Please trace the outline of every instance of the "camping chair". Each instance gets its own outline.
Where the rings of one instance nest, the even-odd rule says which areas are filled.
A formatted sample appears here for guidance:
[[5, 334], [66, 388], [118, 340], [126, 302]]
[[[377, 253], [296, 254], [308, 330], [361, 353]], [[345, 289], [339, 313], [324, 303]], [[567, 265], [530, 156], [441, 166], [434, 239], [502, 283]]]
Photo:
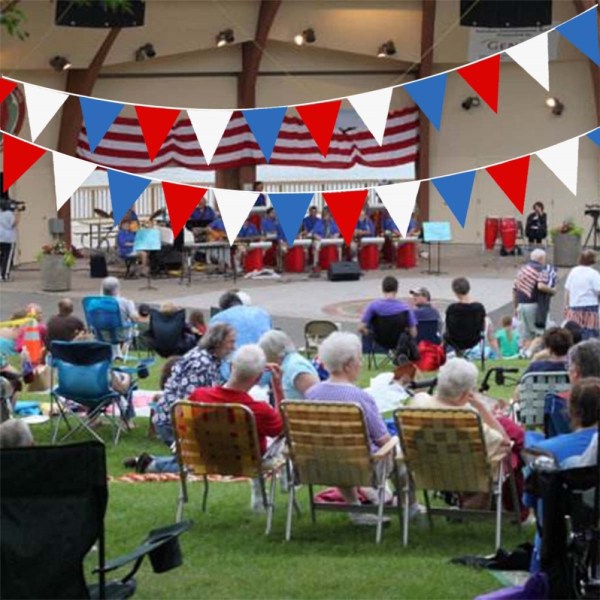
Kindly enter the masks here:
[[[192, 526], [191, 521], [151, 531], [145, 541], [130, 553], [111, 561], [105, 561], [104, 519], [108, 497], [105, 446], [95, 441], [63, 446], [43, 446], [0, 450], [0, 478], [2, 493], [0, 499], [1, 535], [0, 550], [2, 570], [0, 581], [0, 597], [5, 598], [128, 598], [134, 594], [136, 587], [134, 576], [147, 554], [157, 574], [181, 565], [182, 559], [177, 537]], [[98, 584], [87, 587], [84, 575], [84, 558], [96, 543]], [[120, 580], [107, 582], [105, 574], [133, 562], [130, 572]]]
[[[177, 508], [177, 522], [182, 519], [184, 503], [188, 503], [187, 478], [190, 474], [202, 477], [204, 481], [202, 511], [206, 512], [209, 489], [209, 475], [216, 475], [259, 479], [263, 504], [267, 512], [267, 521], [265, 533], [270, 534], [274, 508], [274, 496], [277, 471], [283, 466], [285, 462], [264, 464], [261, 455], [254, 414], [248, 407], [238, 404], [205, 403], [180, 401], [174, 404], [172, 411], [181, 487]], [[267, 496], [265, 478], [271, 477], [270, 491]]]
[[[432, 528], [432, 514], [440, 514], [448, 516], [495, 516], [496, 522], [495, 545], [496, 550], [501, 546], [502, 505], [502, 485], [504, 473], [504, 464], [508, 465], [516, 521], [520, 523], [519, 505], [516, 488], [509, 460], [501, 461], [495, 474], [488, 459], [480, 416], [476, 412], [466, 409], [420, 409], [402, 408], [393, 412], [400, 439], [403, 457], [414, 484], [414, 490], [423, 489], [429, 523]], [[480, 510], [466, 509], [454, 510], [431, 507], [429, 491], [440, 491], [460, 493], [488, 493], [495, 501], [495, 510]], [[403, 545], [408, 545], [409, 527], [408, 513], [404, 513]], [[409, 487], [405, 485], [404, 490], [405, 500], [409, 498]]]
[[545, 427], [545, 407], [547, 394], [559, 394], [570, 390], [569, 375], [565, 370], [560, 372], [530, 372], [523, 375], [517, 387], [518, 400], [513, 406], [515, 415], [520, 423], [528, 428]]
[[[67, 424], [69, 430], [61, 440], [63, 441], [79, 430], [85, 429], [99, 441], [104, 441], [91, 427], [91, 423], [103, 413], [108, 416], [115, 431], [114, 444], [118, 443], [121, 431], [125, 428], [124, 422], [126, 417], [122, 402], [122, 395], [111, 387], [111, 371], [120, 369], [111, 369], [112, 350], [110, 344], [102, 342], [72, 342], [54, 341], [51, 345], [52, 366], [57, 375], [57, 385], [52, 387], [50, 394], [51, 404], [51, 414], [55, 412], [54, 405], [60, 414], [56, 421], [52, 439], [55, 444], [61, 419]], [[89, 411], [82, 416], [71, 410], [67, 401], [75, 402]], [[136, 386], [132, 382], [125, 395], [125, 400], [128, 406]], [[79, 422], [76, 427], [72, 427], [68, 419], [69, 414], [75, 416]], [[112, 408], [112, 414], [107, 414], [108, 407]]]
[[444, 340], [447, 346], [451, 346], [454, 350], [457, 357], [462, 357], [467, 351], [480, 344], [481, 352], [481, 369], [485, 371], [485, 343], [486, 315], [475, 307], [472, 314], [462, 313], [459, 315], [452, 315], [452, 305], [450, 305], [446, 314]]
[[408, 311], [404, 311], [393, 315], [385, 316], [375, 315], [368, 325], [371, 333], [363, 337], [363, 351], [368, 354], [368, 367], [370, 370], [372, 364], [376, 370], [378, 367], [375, 353], [384, 354], [387, 360], [393, 362], [395, 358], [395, 353], [401, 333], [405, 332], [408, 328]]
[[[380, 543], [382, 535], [386, 480], [389, 475], [394, 475], [396, 489], [400, 489], [399, 475], [393, 460], [398, 439], [394, 436], [374, 454], [371, 453], [363, 411], [359, 405], [342, 403], [284, 401], [281, 406], [291, 464], [291, 471], [294, 475], [296, 484], [306, 484], [308, 488], [312, 522], [316, 523], [316, 510], [334, 510], [346, 512], [368, 512], [377, 514], [376, 543]], [[315, 485], [342, 487], [366, 486], [376, 488], [378, 492], [378, 505], [358, 505], [314, 503], [313, 490]], [[290, 485], [285, 536], [287, 542], [291, 539], [293, 510], [295, 499], [295, 485]], [[395, 509], [402, 523], [402, 510], [399, 502]]]
[[168, 358], [175, 355], [182, 355], [193, 348], [198, 343], [192, 333], [185, 335], [186, 315], [185, 309], [180, 309], [173, 312], [164, 312], [154, 309], [150, 309], [150, 319], [149, 328], [145, 336], [151, 348], [160, 356], [164, 358]]
[[334, 332], [339, 330], [339, 327], [334, 322], [326, 320], [313, 320], [306, 323], [304, 329], [305, 346], [300, 350], [308, 357], [318, 352], [318, 348], [321, 342], [329, 335]]

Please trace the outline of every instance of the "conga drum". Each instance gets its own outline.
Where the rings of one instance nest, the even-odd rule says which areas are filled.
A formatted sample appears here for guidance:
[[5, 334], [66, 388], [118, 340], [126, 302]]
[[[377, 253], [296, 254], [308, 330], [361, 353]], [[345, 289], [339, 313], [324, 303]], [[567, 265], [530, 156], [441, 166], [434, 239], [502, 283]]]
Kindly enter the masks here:
[[244, 257], [244, 261], [243, 266], [244, 272], [249, 273], [253, 271], [261, 271], [264, 267], [264, 263], [263, 258], [265, 250], [271, 247], [271, 242], [253, 242], [248, 245], [247, 251]]
[[398, 244], [396, 254], [396, 266], [399, 268], [409, 269], [417, 266], [416, 247], [416, 243], [412, 241], [398, 241]]
[[276, 240], [271, 243], [271, 245], [265, 252], [263, 259], [264, 265], [270, 267], [275, 267], [277, 263], [277, 246], [278, 242]]
[[500, 233], [502, 244], [502, 246], [507, 253], [514, 251], [516, 245], [517, 229], [517, 223], [515, 218], [502, 218], [500, 222]]
[[372, 237], [364, 237], [361, 241], [361, 246], [359, 250], [359, 263], [362, 270], [377, 270], [379, 267], [379, 255], [380, 249], [384, 242], [384, 238]]
[[291, 248], [290, 247], [284, 257], [284, 271], [292, 273], [302, 273], [305, 269], [305, 248], [312, 244], [312, 240], [296, 240]]
[[498, 236], [500, 224], [500, 218], [491, 216], [493, 217], [487, 217], [485, 221], [484, 232], [484, 244], [486, 250], [493, 250], [496, 240]]
[[338, 248], [343, 245], [343, 239], [325, 239], [321, 240], [321, 245], [319, 253], [319, 267], [323, 270], [328, 270], [332, 262], [337, 262], [339, 259], [339, 252]]

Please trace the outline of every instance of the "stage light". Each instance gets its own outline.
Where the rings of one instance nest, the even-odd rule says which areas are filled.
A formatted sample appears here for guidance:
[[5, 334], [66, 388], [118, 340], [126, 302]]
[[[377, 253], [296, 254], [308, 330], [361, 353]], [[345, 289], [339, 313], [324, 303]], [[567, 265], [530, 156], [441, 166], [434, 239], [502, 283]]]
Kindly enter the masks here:
[[150, 43], [146, 43], [138, 48], [135, 53], [135, 58], [136, 62], [142, 62], [148, 59], [154, 58], [156, 56], [156, 52], [154, 46]]
[[461, 104], [462, 108], [465, 110], [469, 110], [473, 107], [477, 107], [480, 106], [480, 101], [479, 97], [473, 96], [468, 96]]
[[552, 114], [557, 115], [555, 116], [560, 116], [564, 110], [565, 106], [558, 98], [554, 97], [548, 97], [545, 101], [546, 106], [551, 109]]
[[227, 29], [220, 32], [216, 37], [216, 43], [217, 47], [222, 47], [232, 43], [235, 41], [234, 33], [232, 29]]
[[380, 46], [377, 53], [377, 57], [382, 58], [392, 56], [396, 54], [396, 50], [394, 42], [391, 39]]
[[72, 65], [69, 60], [63, 56], [59, 56], [57, 55], [52, 58], [49, 62], [50, 66], [56, 71], [59, 72], [70, 69]]
[[316, 36], [313, 28], [308, 28], [301, 33], [294, 36], [294, 43], [299, 46], [303, 45], [304, 43], [309, 44], [316, 42]]

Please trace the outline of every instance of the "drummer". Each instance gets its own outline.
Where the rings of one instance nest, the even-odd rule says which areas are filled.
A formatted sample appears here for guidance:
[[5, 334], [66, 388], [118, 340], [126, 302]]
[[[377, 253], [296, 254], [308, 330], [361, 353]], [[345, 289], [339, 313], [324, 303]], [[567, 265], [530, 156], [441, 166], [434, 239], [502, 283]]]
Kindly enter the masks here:
[[366, 209], [361, 210], [360, 216], [355, 228], [354, 237], [350, 247], [350, 253], [352, 260], [356, 259], [358, 251], [358, 242], [364, 237], [375, 237], [375, 226], [373, 222], [367, 214]]
[[337, 225], [331, 216], [329, 209], [325, 207], [322, 212], [322, 218], [317, 220], [312, 231], [313, 241], [312, 247], [313, 257], [313, 270], [317, 270], [319, 261], [319, 257], [322, 239], [336, 239], [341, 237], [341, 233]]
[[206, 231], [206, 227], [215, 220], [216, 216], [215, 212], [211, 207], [207, 205], [206, 198], [203, 197], [191, 214], [186, 224], [186, 228], [192, 231], [193, 234], [196, 241], [202, 241], [200, 238], [201, 234]]
[[318, 216], [318, 211], [316, 206], [312, 204], [309, 208], [308, 215], [303, 219], [302, 223], [302, 227], [303, 237], [308, 237], [311, 235], [316, 223], [321, 220]]
[[266, 211], [264, 216], [261, 221], [261, 226], [262, 234], [266, 236], [274, 237], [278, 232], [279, 227], [279, 223], [273, 207], [269, 207]]
[[250, 218], [247, 218], [241, 228], [236, 239], [239, 242], [247, 242], [245, 243], [241, 243], [237, 246], [236, 253], [236, 259], [238, 269], [242, 263], [243, 265], [244, 258], [247, 251], [247, 243], [251, 241], [257, 241], [261, 236], [259, 231]]
[[148, 267], [148, 253], [142, 250], [138, 251], [133, 250], [136, 236], [136, 232], [131, 229], [132, 222], [125, 218], [123, 218], [120, 224], [118, 233], [116, 239], [117, 249], [119, 257], [126, 261], [132, 259], [139, 259], [142, 269], [142, 274], [146, 274]]
[[[220, 213], [215, 212], [215, 219], [208, 225], [207, 232], [207, 238], [209, 242], [222, 242], [227, 238], [223, 220], [219, 214]], [[218, 264], [221, 271], [226, 271], [229, 258], [229, 249], [224, 245], [221, 249], [221, 247], [207, 251], [207, 261], [214, 261]]]
[[129, 230], [134, 233], [139, 230], [140, 226], [139, 222], [139, 218], [136, 212], [131, 207], [125, 214], [121, 222], [125, 220], [129, 221]]

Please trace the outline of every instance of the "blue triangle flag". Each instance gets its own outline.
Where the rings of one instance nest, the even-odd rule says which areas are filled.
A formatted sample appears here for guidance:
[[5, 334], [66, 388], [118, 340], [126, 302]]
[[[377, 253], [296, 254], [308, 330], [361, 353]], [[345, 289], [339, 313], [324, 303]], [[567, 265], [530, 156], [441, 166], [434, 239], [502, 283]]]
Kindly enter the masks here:
[[589, 133], [587, 136], [588, 137], [599, 146], [600, 146], [600, 128], [597, 128]]
[[139, 197], [150, 183], [149, 179], [121, 172], [108, 169], [108, 177], [113, 213], [114, 224], [118, 225], [126, 213], [133, 204]]
[[440, 130], [442, 115], [447, 77], [446, 72], [436, 76], [414, 81], [403, 85], [403, 89], [408, 93], [431, 122], [438, 131]]
[[572, 44], [600, 67], [600, 50], [597, 17], [597, 10], [591, 9], [560, 25], [555, 29]]
[[267, 162], [269, 162], [275, 144], [287, 109], [286, 107], [246, 110], [242, 112]]
[[464, 228], [467, 216], [474, 181], [476, 172], [471, 170], [470, 172], [460, 173], [433, 179], [432, 182], [447, 204], [460, 225]]
[[269, 197], [277, 215], [280, 224], [283, 230], [286, 240], [291, 247], [301, 226], [302, 220], [306, 212], [313, 197], [313, 193], [269, 193]]
[[123, 107], [123, 104], [85, 97], [80, 97], [80, 103], [90, 148], [91, 152], [94, 152], [97, 146], [104, 136], [112, 124]]

